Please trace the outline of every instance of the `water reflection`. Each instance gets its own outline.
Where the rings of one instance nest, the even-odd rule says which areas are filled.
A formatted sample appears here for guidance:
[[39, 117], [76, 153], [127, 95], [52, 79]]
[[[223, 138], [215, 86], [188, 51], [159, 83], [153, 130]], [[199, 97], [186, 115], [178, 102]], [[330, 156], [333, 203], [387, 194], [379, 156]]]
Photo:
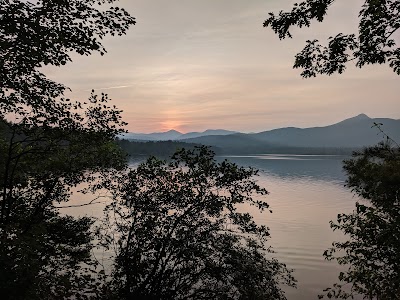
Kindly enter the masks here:
[[257, 168], [266, 173], [272, 175], [285, 178], [290, 178], [309, 177], [316, 180], [345, 182], [345, 175], [342, 169], [342, 164], [343, 160], [348, 158], [347, 156], [333, 155], [288, 155], [264, 154], [266, 155], [242, 156], [221, 156], [220, 159], [227, 159], [243, 166], [251, 166]]
[[258, 168], [261, 172], [257, 182], [271, 193], [266, 199], [273, 210], [272, 214], [257, 212], [248, 207], [258, 223], [269, 227], [272, 236], [270, 241], [276, 252], [274, 256], [295, 270], [294, 274], [298, 282], [298, 289], [287, 289], [288, 300], [301, 300], [318, 299], [318, 294], [322, 293], [323, 289], [330, 286], [336, 281], [341, 268], [334, 262], [325, 261], [322, 255], [325, 250], [330, 247], [332, 242], [336, 240], [343, 240], [344, 236], [338, 232], [334, 232], [330, 229], [329, 220], [335, 220], [338, 213], [349, 212], [353, 209], [356, 200], [349, 190], [344, 187], [345, 175], [342, 171], [342, 161], [348, 157], [340, 156], [304, 156], [282, 155], [259, 155], [255, 156], [240, 156], [220, 157], [220, 159], [226, 158], [240, 165]]

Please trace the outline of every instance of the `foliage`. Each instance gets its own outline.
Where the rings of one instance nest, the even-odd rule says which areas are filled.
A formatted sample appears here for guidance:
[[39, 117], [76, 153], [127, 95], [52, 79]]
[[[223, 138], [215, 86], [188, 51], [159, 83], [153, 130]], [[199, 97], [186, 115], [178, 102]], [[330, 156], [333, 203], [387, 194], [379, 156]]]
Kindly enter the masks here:
[[95, 174], [110, 172], [110, 168], [121, 169], [125, 164], [124, 158], [114, 143], [115, 136], [124, 131], [119, 109], [107, 105], [109, 100], [106, 94], [96, 95], [93, 91], [87, 102], [81, 103], [64, 97], [66, 87], [47, 78], [40, 70], [45, 65], [61, 66], [72, 60], [69, 53], [74, 52], [83, 55], [88, 55], [95, 51], [105, 54], [101, 39], [107, 35], [122, 35], [135, 20], [124, 10], [116, 7], [100, 10], [104, 4], [116, 2], [112, 0], [26, 1], [8, 0], [0, 2], [0, 135], [0, 267], [0, 292], [3, 299], [85, 299], [95, 295], [97, 288], [92, 275], [95, 266], [90, 256], [93, 238], [91, 231], [93, 221], [87, 218], [74, 218], [61, 214], [58, 207], [71, 198], [71, 189], [82, 182], [91, 183], [95, 178]]
[[39, 69], [46, 65], [61, 66], [71, 61], [70, 53], [75, 52], [81, 55], [89, 55], [95, 51], [102, 55], [106, 52], [100, 40], [107, 35], [122, 35], [136, 21], [125, 10], [118, 7], [111, 7], [107, 9], [100, 10], [104, 4], [116, 2], [116, 0], [85, 0], [53, 1], [49, 0], [33, 1], [7, 0], [0, 3], [0, 62], [2, 69], [0, 76], [1, 89], [0, 94], [0, 113], [9, 112], [23, 116], [30, 112], [48, 119], [47, 122], [51, 123], [52, 118], [57, 118], [59, 113], [66, 113], [65, 106], [68, 99], [56, 99], [65, 93], [66, 87], [47, 78]]
[[2, 299], [69, 299], [74, 297], [78, 299], [87, 299], [87, 292], [92, 293], [96, 290], [93, 274], [94, 266], [90, 256], [92, 247], [91, 243], [92, 237], [90, 232], [92, 221], [86, 217], [80, 218], [74, 218], [67, 216], [60, 216], [55, 212], [47, 211], [39, 222], [38, 218], [34, 222], [14, 223], [7, 227], [7, 236], [2, 232], [2, 237], [0, 253], [0, 289], [2, 293]]
[[279, 284], [296, 285], [287, 267], [272, 257], [273, 250], [266, 245], [269, 237], [268, 227], [256, 225], [251, 214], [242, 212], [248, 204], [261, 211], [268, 210], [268, 204], [261, 199], [268, 193], [254, 181], [253, 176], [258, 174], [256, 170], [243, 168], [227, 161], [217, 163], [211, 150], [203, 146], [194, 150], [180, 150], [174, 155], [169, 163], [151, 158], [126, 174], [120, 176], [115, 184], [110, 183], [110, 191], [113, 195], [113, 203], [107, 207], [108, 219], [119, 237], [115, 243], [116, 256], [112, 287], [117, 299], [286, 299]]
[[84, 182], [91, 183], [95, 178], [94, 174], [107, 172], [109, 168], [122, 168], [125, 164], [123, 157], [113, 141], [100, 132], [89, 133], [84, 131], [60, 129], [60, 128], [24, 126], [3, 121], [0, 152], [1, 159], [0, 168], [0, 204], [0, 226], [1, 242], [0, 260], [1, 278], [0, 289], [4, 299], [31, 299], [62, 298], [83, 294], [92, 288], [91, 292], [97, 288], [91, 283], [94, 267], [90, 254], [93, 239], [91, 231], [92, 220], [85, 218], [74, 218], [61, 215], [57, 208], [72, 197], [71, 188]]
[[[342, 284], [336, 284], [331, 288], [325, 289], [325, 295], [342, 299], [351, 298], [352, 295], [360, 294], [369, 299], [400, 299], [400, 272], [400, 161], [400, 148], [392, 147], [388, 144], [383, 143], [377, 146], [368, 148], [361, 152], [356, 152], [351, 160], [346, 161], [344, 167], [348, 174], [347, 186], [353, 190], [356, 194], [364, 199], [356, 203], [356, 208], [351, 214], [338, 214], [337, 223], [331, 222], [331, 227], [335, 230], [342, 230], [350, 239], [345, 242], [334, 242], [331, 249], [324, 252], [325, 259], [336, 260], [340, 264], [348, 267], [347, 271], [340, 274], [339, 278]], [[351, 290], [344, 288], [347, 284], [351, 284]]]
[[[318, 74], [325, 74], [330, 75], [344, 72], [349, 61], [355, 61], [356, 66], [361, 67], [370, 64], [382, 64], [387, 63], [400, 76], [400, 49], [396, 43], [395, 34], [400, 27], [400, 0], [365, 0], [359, 13], [359, 19], [358, 34], [345, 34], [341, 33], [329, 38], [328, 46], [321, 45], [318, 40], [308, 40], [306, 45], [302, 51], [296, 55], [294, 68], [303, 68], [301, 75], [306, 78], [314, 77]], [[312, 20], [323, 21], [329, 8], [336, 0], [307, 0], [295, 5], [290, 12], [280, 11], [278, 15], [270, 13], [268, 18], [264, 23], [264, 27], [270, 27], [282, 39], [293, 36], [290, 31], [291, 26], [309, 27]]]

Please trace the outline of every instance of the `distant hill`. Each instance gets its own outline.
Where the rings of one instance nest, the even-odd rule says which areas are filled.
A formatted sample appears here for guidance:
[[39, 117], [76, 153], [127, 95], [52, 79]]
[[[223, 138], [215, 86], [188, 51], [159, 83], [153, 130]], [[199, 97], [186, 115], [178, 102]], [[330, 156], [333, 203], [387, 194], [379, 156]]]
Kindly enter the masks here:
[[298, 128], [284, 128], [252, 134], [253, 137], [260, 141], [266, 141], [284, 146], [305, 147], [360, 147], [372, 145], [382, 141], [383, 136], [377, 128], [372, 128], [375, 123], [381, 123], [385, 133], [395, 140], [400, 140], [400, 120], [396, 120], [387, 118], [377, 118], [373, 119], [364, 114], [361, 114], [357, 116], [329, 126], [321, 127], [306, 128], [302, 129]]
[[154, 141], [161, 141], [174, 140], [183, 134], [175, 130], [169, 130], [171, 131], [146, 134], [140, 133], [127, 133], [123, 135], [122, 134], [122, 138], [130, 140]]
[[269, 153], [273, 152], [278, 153], [339, 153], [344, 152], [349, 153], [351, 149], [358, 148], [375, 144], [383, 140], [383, 136], [377, 128], [371, 128], [376, 123], [383, 123], [382, 128], [386, 134], [396, 141], [400, 141], [400, 120], [396, 120], [387, 118], [377, 118], [373, 119], [364, 114], [359, 115], [329, 126], [308, 128], [297, 128], [293, 127], [276, 129], [259, 133], [245, 134], [236, 134], [225, 136], [205, 136], [181, 140], [188, 142], [214, 146], [224, 150], [227, 153]]
[[221, 136], [204, 136], [196, 138], [180, 140], [184, 142], [193, 143], [212, 146], [221, 149], [226, 153], [262, 153], [264, 148], [272, 148], [275, 146], [266, 141], [262, 142], [257, 139], [249, 134], [237, 133], [237, 134]]
[[227, 135], [237, 133], [233, 131], [218, 129], [214, 130], [210, 130], [210, 129], [203, 132], [192, 132], [184, 134], [179, 132], [175, 130], [171, 130], [166, 132], [152, 133], [148, 134], [138, 133], [126, 133], [120, 137], [129, 140], [148, 141], [158, 141], [179, 140], [204, 136], [221, 135]]
[[191, 132], [184, 134], [183, 134], [176, 139], [180, 140], [192, 138], [195, 138], [205, 136], [215, 136], [219, 135], [222, 136], [229, 135], [237, 133], [238, 132], [226, 130], [219, 129], [213, 130], [211, 130], [210, 129], [203, 132]]

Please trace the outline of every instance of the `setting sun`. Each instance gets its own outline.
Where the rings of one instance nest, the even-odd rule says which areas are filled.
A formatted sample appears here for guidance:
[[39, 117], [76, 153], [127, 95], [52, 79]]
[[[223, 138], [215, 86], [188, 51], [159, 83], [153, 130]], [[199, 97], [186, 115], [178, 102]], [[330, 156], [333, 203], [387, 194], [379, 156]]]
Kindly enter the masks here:
[[161, 123], [161, 131], [163, 132], [171, 130], [174, 130], [181, 131], [182, 122], [178, 120], [172, 119], [168, 119], [162, 122]]
[[159, 123], [157, 127], [163, 132], [171, 130], [176, 130], [181, 132], [182, 131], [185, 124], [185, 123], [182, 117], [182, 113], [178, 110], [174, 109], [168, 109], [164, 111], [159, 116]]

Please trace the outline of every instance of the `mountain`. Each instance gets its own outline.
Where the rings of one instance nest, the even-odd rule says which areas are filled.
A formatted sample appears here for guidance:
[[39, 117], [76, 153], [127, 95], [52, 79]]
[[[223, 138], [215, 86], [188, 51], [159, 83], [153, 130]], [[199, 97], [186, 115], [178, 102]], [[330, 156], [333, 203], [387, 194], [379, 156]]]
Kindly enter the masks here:
[[300, 152], [305, 153], [306, 148], [313, 152], [321, 152], [321, 149], [355, 148], [372, 145], [382, 141], [384, 137], [378, 128], [373, 128], [375, 123], [382, 124], [382, 130], [389, 136], [396, 141], [400, 141], [400, 120], [396, 120], [387, 118], [377, 118], [373, 119], [364, 114], [347, 119], [335, 124], [323, 127], [301, 128], [290, 127], [271, 130], [258, 133], [246, 134], [234, 134], [226, 136], [205, 136], [182, 140], [188, 142], [214, 146], [223, 149], [228, 153], [244, 153], [289, 152], [287, 153]]
[[130, 140], [154, 141], [161, 141], [174, 140], [181, 136], [183, 134], [175, 130], [169, 130], [171, 131], [164, 132], [160, 132], [147, 134], [139, 133], [127, 133], [123, 135], [122, 134], [122, 138]]
[[203, 132], [192, 132], [184, 134], [179, 132], [175, 130], [171, 130], [166, 132], [152, 133], [148, 134], [136, 133], [129, 133], [122, 135], [122, 138], [130, 140], [153, 141], [159, 141], [178, 140], [201, 137], [202, 136], [207, 136], [220, 135], [222, 136], [237, 133], [233, 131], [218, 129], [214, 130], [210, 130], [210, 129]]
[[219, 129], [213, 130], [211, 130], [210, 129], [203, 132], [191, 132], [184, 134], [183, 133], [180, 137], [176, 138], [180, 140], [184, 139], [195, 138], [203, 136], [218, 136], [216, 135], [222, 136], [229, 135], [237, 133], [238, 132], [226, 130]]
[[383, 136], [377, 128], [373, 128], [374, 123], [383, 124], [382, 128], [386, 134], [395, 140], [399, 140], [400, 136], [400, 121], [387, 118], [370, 118], [364, 114], [350, 118], [335, 124], [323, 127], [303, 128], [283, 128], [252, 134], [253, 137], [260, 141], [265, 141], [283, 146], [302, 147], [360, 147], [372, 145], [381, 141]]

